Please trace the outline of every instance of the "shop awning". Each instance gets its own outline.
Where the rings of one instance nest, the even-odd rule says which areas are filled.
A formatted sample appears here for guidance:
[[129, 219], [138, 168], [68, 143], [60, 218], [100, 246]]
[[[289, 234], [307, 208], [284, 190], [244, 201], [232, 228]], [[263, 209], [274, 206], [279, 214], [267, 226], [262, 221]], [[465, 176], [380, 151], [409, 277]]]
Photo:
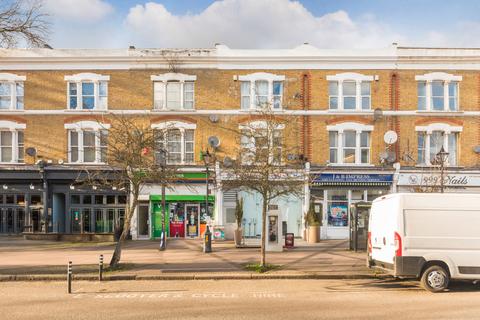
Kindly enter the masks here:
[[335, 173], [323, 173], [315, 176], [312, 180], [311, 185], [315, 187], [328, 186], [366, 186], [364, 187], [373, 186], [390, 186], [393, 182], [393, 174], [357, 174]]
[[[166, 195], [165, 198], [166, 201], [205, 201], [206, 199], [206, 195]], [[159, 195], [150, 195], [150, 201], [161, 201], [163, 196]], [[213, 195], [209, 195], [208, 197], [208, 201], [211, 202], [215, 201], [215, 196]]]

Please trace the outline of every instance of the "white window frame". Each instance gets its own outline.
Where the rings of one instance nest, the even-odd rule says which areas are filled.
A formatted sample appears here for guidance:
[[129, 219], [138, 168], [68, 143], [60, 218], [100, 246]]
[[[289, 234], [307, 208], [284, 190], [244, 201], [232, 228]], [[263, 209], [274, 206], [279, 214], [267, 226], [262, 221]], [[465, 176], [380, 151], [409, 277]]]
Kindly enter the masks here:
[[22, 76], [10, 73], [0, 73], [0, 83], [4, 83], [10, 85], [10, 107], [7, 109], [0, 109], [0, 111], [5, 111], [24, 110], [24, 100], [23, 103], [23, 107], [21, 108], [17, 108], [17, 97], [21, 97], [20, 96], [24, 98], [24, 93], [23, 91], [23, 95], [17, 95], [17, 85], [22, 85], [24, 89], [24, 83], [26, 80], [26, 76]]
[[[11, 143], [12, 149], [12, 158], [10, 162], [2, 162], [0, 161], [1, 164], [22, 163], [24, 163], [19, 161], [19, 152], [18, 135], [19, 131], [24, 133], [25, 128], [26, 130], [26, 125], [24, 124], [13, 122], [12, 121], [0, 120], [0, 131], [10, 131], [12, 134], [12, 139]], [[0, 142], [2, 145], [3, 143], [0, 140]]]
[[[72, 164], [76, 163], [87, 164], [105, 164], [106, 162], [101, 162], [101, 132], [110, 130], [110, 124], [100, 123], [92, 121], [80, 121], [80, 122], [68, 124], [65, 124], [64, 128], [67, 130], [68, 142], [67, 150], [68, 156], [68, 162]], [[84, 158], [83, 135], [84, 131], [95, 131], [95, 161], [91, 162], [85, 162]], [[78, 136], [78, 160], [74, 162], [71, 157], [71, 137], [70, 132], [77, 132]]]
[[[251, 122], [247, 125], [239, 125], [239, 131], [267, 130], [267, 126], [266, 121], [255, 121]], [[255, 140], [252, 136], [248, 139], [243, 140], [245, 136], [242, 135], [241, 139], [243, 144], [241, 147], [244, 149], [249, 149], [251, 153], [255, 153], [257, 148]], [[285, 138], [283, 134], [284, 133], [285, 125], [279, 123], [273, 130], [271, 135], [268, 137], [270, 145], [273, 146], [273, 141], [275, 138], [274, 136], [275, 132], [281, 132], [281, 139]], [[276, 148], [280, 150], [280, 161], [275, 161], [273, 153], [269, 155], [269, 162], [274, 164], [281, 165], [283, 162], [283, 151], [281, 146]], [[245, 164], [251, 163], [242, 158], [242, 162]]]
[[[97, 74], [93, 73], [80, 73], [75, 75], [65, 76], [64, 79], [67, 83], [67, 110], [78, 111], [87, 111], [108, 110], [108, 83], [110, 80], [110, 76]], [[83, 83], [94, 83], [94, 109], [82, 109], [82, 87]], [[70, 101], [70, 83], [76, 85], [77, 95], [77, 103], [76, 108], [71, 108]], [[106, 83], [106, 95], [100, 96], [100, 91], [99, 87], [101, 82]], [[105, 105], [100, 105], [100, 97], [106, 97], [105, 101]]]
[[[164, 73], [166, 74], [151, 75], [151, 80], [153, 83], [154, 90], [153, 91], [153, 110], [195, 110], [195, 83], [197, 79], [197, 75], [191, 75], [179, 73]], [[167, 101], [167, 89], [168, 83], [172, 82], [176, 82], [180, 83], [180, 106], [178, 109], [172, 108], [168, 108]], [[191, 108], [186, 108], [185, 103], [185, 94], [190, 91], [185, 91], [185, 82], [193, 83], [193, 88], [191, 92], [193, 92], [193, 99]], [[156, 84], [161, 85], [163, 90], [158, 90], [155, 88]], [[156, 92], [160, 92], [164, 95], [161, 97], [156, 97]]]
[[[431, 166], [434, 159], [430, 159], [430, 139], [431, 135], [434, 131], [438, 131], [443, 132], [444, 138], [443, 146], [445, 151], [448, 152], [449, 147], [448, 140], [449, 135], [453, 134], [457, 134], [456, 147], [456, 155], [455, 164], [450, 164], [448, 158], [446, 164], [454, 166], [458, 165], [459, 146], [459, 133], [463, 131], [463, 128], [460, 126], [452, 126], [448, 124], [440, 123], [433, 123], [426, 126], [416, 126], [415, 130], [417, 133], [417, 145], [418, 143], [418, 133], [425, 133], [424, 160], [425, 160], [423, 164], [416, 164], [419, 166]], [[417, 154], [418, 152], [418, 144], [417, 146]]]
[[[419, 75], [415, 76], [415, 80], [418, 82], [422, 82], [426, 83], [426, 110], [418, 110], [418, 102], [417, 103], [417, 111], [424, 112], [456, 112], [461, 110], [460, 105], [460, 83], [464, 77], [442, 72], [427, 73], [429, 74]], [[432, 102], [432, 82], [439, 81], [443, 82], [443, 92], [444, 106], [443, 110], [434, 110]], [[456, 95], [457, 106], [455, 110], [450, 110], [449, 101], [450, 103], [449, 90], [449, 84], [456, 81], [457, 85], [457, 97]], [[418, 101], [418, 88], [417, 90], [417, 101]]]
[[[195, 164], [195, 144], [196, 124], [177, 121], [166, 121], [168, 122], [163, 122], [150, 125], [152, 129], [162, 131], [165, 133], [163, 143], [165, 147], [167, 142], [166, 139], [166, 133], [170, 130], [179, 130], [181, 135], [181, 161], [178, 163], [168, 161], [168, 154], [167, 157], [167, 164], [178, 165]], [[185, 134], [186, 130], [193, 130], [193, 159], [190, 163], [186, 161], [186, 143]]]
[[[336, 166], [334, 165], [345, 166], [371, 166], [371, 146], [372, 132], [374, 128], [372, 125], [366, 125], [358, 123], [352, 122], [345, 122], [339, 124], [327, 126], [327, 131], [333, 131], [337, 132], [337, 163], [329, 163], [329, 165]], [[355, 158], [355, 163], [344, 163], [343, 144], [343, 136], [345, 131], [356, 131]], [[361, 150], [366, 148], [361, 147], [361, 132], [369, 132], [369, 158], [367, 163], [361, 163]], [[329, 159], [330, 161], [330, 154]]]
[[[343, 111], [347, 112], [364, 111], [368, 111], [372, 109], [372, 85], [373, 81], [379, 79], [379, 75], [365, 75], [357, 73], [352, 73], [348, 72], [334, 75], [328, 75], [325, 79], [329, 82], [337, 82], [337, 95], [330, 96], [329, 92], [329, 103], [328, 107], [329, 111]], [[356, 86], [355, 105], [355, 109], [345, 109], [344, 106], [343, 83], [345, 82], [355, 82]], [[362, 98], [367, 96], [363, 95], [362, 96], [361, 85], [366, 82], [370, 83], [370, 94], [369, 96], [370, 104], [368, 109], [362, 109]], [[330, 102], [331, 98], [337, 98], [337, 109], [330, 109]]]
[[[263, 108], [257, 104], [256, 83], [258, 81], [266, 81], [268, 84], [268, 91], [267, 100], [271, 107], [272, 110], [283, 110], [283, 102], [285, 87], [285, 75], [277, 75], [269, 73], [259, 72], [246, 75], [234, 76], [233, 79], [242, 82], [250, 82], [250, 103], [248, 109], [242, 109], [242, 102], [240, 105], [241, 110], [257, 110]], [[281, 91], [280, 95], [273, 95], [273, 82], [281, 82]], [[274, 98], [279, 96], [280, 103], [278, 108], [275, 108], [274, 103]], [[240, 93], [241, 96], [247, 97], [249, 95], [243, 95]]]

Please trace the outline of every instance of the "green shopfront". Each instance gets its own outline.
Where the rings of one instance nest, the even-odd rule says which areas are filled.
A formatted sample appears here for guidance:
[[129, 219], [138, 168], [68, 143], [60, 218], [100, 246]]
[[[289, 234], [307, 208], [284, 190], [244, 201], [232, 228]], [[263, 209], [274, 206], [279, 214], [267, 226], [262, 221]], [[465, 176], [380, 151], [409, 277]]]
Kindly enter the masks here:
[[194, 238], [203, 235], [206, 229], [207, 224], [211, 224], [213, 220], [213, 208], [215, 199], [213, 195], [208, 197], [208, 210], [206, 210], [206, 195], [166, 195], [165, 200], [166, 201], [165, 210], [166, 214], [164, 224], [162, 220], [163, 215], [162, 204], [162, 195], [150, 195], [152, 228], [151, 233], [151, 238], [160, 238], [164, 225], [167, 237], [178, 237], [182, 238], [187, 237]]
[[164, 229], [168, 238], [196, 238], [203, 235], [207, 225], [213, 225], [214, 217], [215, 196], [213, 190], [213, 181], [209, 181], [208, 210], [207, 205], [206, 172], [185, 172], [179, 174], [179, 179], [165, 190], [165, 216], [163, 216], [162, 203], [162, 194], [161, 185], [153, 183], [145, 184], [142, 188], [141, 193], [139, 198], [140, 202], [133, 219], [131, 231], [133, 239], [159, 239]]

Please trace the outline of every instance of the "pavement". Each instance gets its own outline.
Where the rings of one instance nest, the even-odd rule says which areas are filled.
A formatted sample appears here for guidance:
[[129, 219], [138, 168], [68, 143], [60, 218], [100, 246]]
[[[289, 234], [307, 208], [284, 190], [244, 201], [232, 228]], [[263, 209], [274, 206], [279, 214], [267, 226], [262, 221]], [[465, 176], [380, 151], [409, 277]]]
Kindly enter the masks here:
[[[168, 239], [166, 251], [158, 251], [158, 241], [127, 241], [122, 252], [121, 269], [105, 272], [104, 278], [108, 280], [137, 280], [220, 279], [250, 279], [254, 278], [273, 279], [301, 279], [305, 278], [328, 279], [366, 279], [381, 276], [365, 267], [365, 252], [352, 252], [347, 250], [348, 242], [343, 240], [326, 240], [316, 244], [308, 244], [300, 239], [296, 239], [296, 248], [286, 249], [282, 252], [267, 252], [267, 263], [278, 266], [278, 268], [261, 274], [246, 270], [245, 265], [259, 262], [259, 248], [236, 248], [231, 241], [218, 241], [213, 243], [213, 253], [202, 253], [202, 241], [197, 239]], [[20, 237], [0, 237], [0, 280], [6, 281], [21, 280], [63, 280], [66, 276], [66, 264], [72, 260], [74, 277], [78, 280], [97, 280], [99, 255], [103, 254], [107, 266], [113, 252], [114, 243], [73, 243], [46, 241], [26, 240]]]
[[480, 290], [480, 286], [469, 283], [453, 283], [449, 292], [434, 294], [419, 288], [417, 282], [388, 279], [368, 280], [235, 280], [215, 281], [211, 280], [199, 281], [77, 281], [73, 283], [72, 294], [67, 294], [65, 282], [5, 282], [0, 284], [0, 307], [2, 320], [32, 319], [113, 319], [117, 320], [130, 319], [270, 319], [442, 319], [479, 319], [480, 304], [476, 303]]

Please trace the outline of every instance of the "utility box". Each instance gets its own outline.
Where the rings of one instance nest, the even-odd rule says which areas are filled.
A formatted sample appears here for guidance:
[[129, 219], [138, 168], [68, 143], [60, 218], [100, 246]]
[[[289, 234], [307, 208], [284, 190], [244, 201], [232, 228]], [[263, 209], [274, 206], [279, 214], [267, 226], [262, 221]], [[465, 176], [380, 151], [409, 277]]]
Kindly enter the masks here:
[[277, 205], [270, 205], [267, 213], [266, 234], [266, 244], [265, 248], [267, 252], [279, 252], [283, 251], [282, 235], [281, 228], [281, 219], [280, 212]]

